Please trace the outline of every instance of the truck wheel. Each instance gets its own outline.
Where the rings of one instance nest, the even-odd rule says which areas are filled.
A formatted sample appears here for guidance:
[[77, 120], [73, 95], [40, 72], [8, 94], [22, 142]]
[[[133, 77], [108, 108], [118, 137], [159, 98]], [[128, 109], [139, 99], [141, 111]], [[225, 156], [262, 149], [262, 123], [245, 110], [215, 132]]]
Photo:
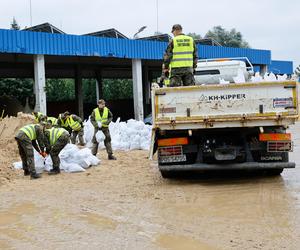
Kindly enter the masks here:
[[283, 169], [269, 169], [271, 170], [267, 170], [267, 175], [273, 176], [280, 175], [283, 171]]
[[160, 172], [162, 177], [165, 178], [174, 178], [176, 176], [174, 172], [175, 171], [169, 171], [161, 170]]

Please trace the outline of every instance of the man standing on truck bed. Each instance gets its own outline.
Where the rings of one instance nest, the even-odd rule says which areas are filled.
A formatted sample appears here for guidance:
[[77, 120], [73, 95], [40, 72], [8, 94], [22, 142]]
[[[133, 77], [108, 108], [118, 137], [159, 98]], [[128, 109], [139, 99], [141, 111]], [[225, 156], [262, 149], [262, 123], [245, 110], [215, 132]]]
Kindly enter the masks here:
[[197, 48], [193, 38], [182, 33], [182, 27], [179, 23], [172, 26], [172, 33], [174, 37], [170, 42], [166, 50], [164, 55], [163, 70], [166, 75], [169, 73], [170, 75], [170, 87], [195, 85], [195, 80], [193, 74], [194, 70], [197, 66], [197, 62], [198, 58], [197, 53]]

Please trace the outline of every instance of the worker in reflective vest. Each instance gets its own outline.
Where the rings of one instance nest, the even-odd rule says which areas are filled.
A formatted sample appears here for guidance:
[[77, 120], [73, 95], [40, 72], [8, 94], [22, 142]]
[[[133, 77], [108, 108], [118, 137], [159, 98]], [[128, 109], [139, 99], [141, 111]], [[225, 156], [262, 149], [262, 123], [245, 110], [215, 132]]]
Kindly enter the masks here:
[[32, 114], [34, 117], [35, 122], [38, 123], [39, 123], [44, 116], [43, 113], [34, 111], [33, 113], [32, 111]]
[[95, 129], [93, 139], [92, 138], [93, 145], [92, 150], [92, 154], [95, 155], [97, 154], [99, 144], [97, 141], [96, 137], [96, 133], [100, 130], [102, 131], [105, 136], [104, 145], [105, 145], [109, 160], [116, 160], [116, 157], [113, 155], [111, 143], [111, 138], [109, 130], [109, 125], [113, 118], [113, 114], [111, 112], [105, 105], [105, 101], [101, 98], [98, 102], [98, 107], [94, 109], [91, 115], [90, 119]]
[[44, 150], [45, 146], [44, 145], [44, 136], [43, 131], [45, 123], [41, 124], [32, 124], [24, 126], [20, 129], [15, 137], [18, 147], [20, 156], [22, 160], [22, 165], [24, 172], [24, 176], [30, 175], [32, 180], [33, 179], [42, 177], [38, 174], [36, 172], [34, 160], [34, 153], [33, 148], [40, 154], [44, 157], [46, 157], [46, 154]]
[[44, 130], [45, 141], [46, 153], [50, 155], [53, 163], [53, 167], [50, 171], [49, 174], [59, 174], [60, 172], [60, 161], [59, 154], [64, 147], [68, 144], [70, 140], [70, 136], [68, 132], [68, 131], [63, 128], [58, 128], [50, 127], [53, 125], [49, 121], [47, 129]]
[[49, 123], [50, 121], [51, 125], [52, 126], [57, 126], [58, 120], [57, 118], [53, 117], [47, 117], [47, 123]]
[[66, 112], [59, 114], [57, 121], [57, 127], [60, 127], [66, 129], [71, 135], [72, 130], [71, 132], [71, 127], [70, 129], [68, 123], [67, 118], [70, 114], [67, 110]]
[[[195, 85], [194, 71], [197, 66], [198, 55], [197, 48], [193, 38], [182, 33], [182, 27], [179, 23], [172, 26], [172, 32], [174, 37], [169, 43], [165, 53], [163, 62], [164, 64], [164, 72], [165, 74], [169, 73], [170, 77], [170, 87], [182, 86]], [[170, 72], [170, 68], [172, 68], [172, 72]]]
[[71, 135], [71, 142], [74, 144], [76, 144], [76, 139], [78, 135], [79, 141], [79, 145], [83, 146], [85, 145], [83, 137], [84, 133], [84, 128], [82, 120], [80, 117], [74, 114], [72, 114], [67, 116], [67, 121], [68, 125], [72, 132]]

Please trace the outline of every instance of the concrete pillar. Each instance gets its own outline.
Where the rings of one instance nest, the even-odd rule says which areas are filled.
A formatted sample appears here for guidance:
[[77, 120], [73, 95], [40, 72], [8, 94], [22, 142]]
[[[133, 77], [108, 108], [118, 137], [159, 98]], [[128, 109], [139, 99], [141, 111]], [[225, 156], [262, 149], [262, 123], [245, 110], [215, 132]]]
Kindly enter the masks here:
[[46, 99], [45, 84], [46, 80], [45, 73], [45, 62], [44, 55], [35, 55], [33, 56], [34, 62], [34, 91], [36, 99], [35, 111], [42, 112], [43, 114], [47, 114], [47, 106]]
[[99, 99], [103, 99], [103, 81], [102, 74], [101, 70], [99, 71], [97, 71], [96, 74], [96, 92], [97, 102]]
[[83, 105], [83, 99], [82, 82], [82, 77], [80, 65], [76, 67], [75, 85], [75, 91], [76, 105], [78, 114], [82, 119], [84, 118]]
[[96, 104], [100, 98], [99, 89], [99, 83], [97, 79], [96, 80]]
[[140, 59], [133, 59], [132, 62], [132, 71], [133, 87], [134, 107], [135, 119], [143, 121], [144, 117], [143, 104], [143, 93], [142, 74], [142, 63]]
[[261, 65], [260, 68], [260, 75], [262, 75], [263, 76], [267, 71], [268, 73], [268, 69], [267, 65]]

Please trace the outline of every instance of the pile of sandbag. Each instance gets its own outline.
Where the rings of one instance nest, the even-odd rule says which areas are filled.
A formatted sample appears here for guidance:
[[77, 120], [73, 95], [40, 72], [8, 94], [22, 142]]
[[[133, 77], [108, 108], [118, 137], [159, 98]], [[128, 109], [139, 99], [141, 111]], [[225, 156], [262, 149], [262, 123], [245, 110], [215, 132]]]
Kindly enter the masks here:
[[[116, 122], [111, 122], [109, 126], [112, 142], [112, 146], [113, 150], [149, 150], [150, 147], [152, 126], [144, 124], [144, 122], [131, 119], [126, 122], [121, 122], [119, 117]], [[87, 144], [87, 148], [91, 146], [94, 132], [94, 127], [89, 120], [84, 123], [84, 134], [85, 140]], [[105, 137], [102, 131], [97, 131], [96, 138], [99, 143], [99, 148], [104, 148], [104, 141]]]
[[[71, 144], [67, 144], [63, 150], [59, 153], [60, 161], [60, 169], [66, 172], [83, 172], [87, 168], [92, 166], [96, 166], [100, 164], [100, 160], [96, 156], [92, 155], [91, 150], [88, 148], [79, 149], [76, 145]], [[44, 171], [49, 171], [53, 168], [53, 164], [50, 155], [44, 158], [40, 155], [34, 150], [34, 154], [35, 166], [37, 173], [41, 173]], [[18, 169], [22, 169], [22, 162], [13, 163], [14, 168]]]

